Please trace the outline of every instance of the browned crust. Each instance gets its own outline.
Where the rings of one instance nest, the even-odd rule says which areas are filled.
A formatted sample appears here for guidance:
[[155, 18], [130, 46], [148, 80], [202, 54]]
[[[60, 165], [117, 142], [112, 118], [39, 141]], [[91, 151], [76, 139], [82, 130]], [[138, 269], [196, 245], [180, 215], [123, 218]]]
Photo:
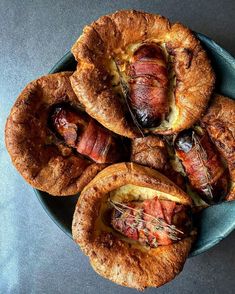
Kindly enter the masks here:
[[135, 163], [118, 163], [110, 166], [99, 172], [95, 178], [84, 188], [83, 193], [91, 188], [93, 191], [94, 186], [101, 192], [99, 193], [105, 194], [121, 186], [128, 184], [150, 188], [177, 197], [179, 203], [186, 205], [192, 205], [192, 199], [176, 185], [164, 175], [157, 171], [148, 167], [142, 166]]
[[178, 114], [175, 125], [163, 130], [156, 128], [151, 132], [170, 134], [191, 126], [198, 120], [205, 110], [214, 85], [215, 76], [207, 56], [200, 43], [189, 29], [178, 23], [172, 24], [163, 16], [128, 10], [124, 10], [113, 14], [101, 17], [90, 25], [85, 27], [82, 35], [72, 47], [72, 52], [78, 62], [77, 71], [72, 75], [71, 80], [72, 86], [79, 99], [84, 105], [88, 113], [106, 127], [119, 134], [129, 137], [136, 137], [135, 127], [132, 122], [127, 120], [125, 109], [118, 98], [111, 88], [109, 75], [104, 64], [116, 54], [121, 54], [128, 44], [139, 43], [152, 38], [165, 42], [169, 49], [175, 57], [175, 70], [177, 78], [177, 85], [175, 91], [175, 98]]
[[[68, 102], [77, 107], [81, 107], [71, 87], [69, 78], [73, 72], [65, 72], [44, 76], [29, 83], [19, 96], [15, 103], [7, 120], [5, 131], [5, 138], [6, 146], [10, 155], [14, 165], [27, 182], [36, 188], [47, 192], [52, 195], [62, 196], [73, 195], [80, 191], [105, 165], [94, 164], [78, 155], [75, 156], [70, 149], [62, 146], [57, 142], [53, 134], [49, 129], [47, 124], [48, 118], [48, 114], [51, 105], [63, 102]], [[52, 136], [57, 144], [50, 144], [47, 139]]]
[[131, 145], [131, 162], [135, 162], [135, 163], [143, 165], [159, 170], [164, 170], [166, 166], [168, 161], [167, 156], [167, 152], [164, 140], [157, 136], [146, 136], [148, 137], [137, 138], [133, 139]]
[[168, 147], [166, 141], [161, 136], [153, 135], [149, 135], [141, 138], [136, 138], [132, 140], [131, 145], [131, 157], [130, 161], [139, 164], [155, 169], [159, 171], [166, 176], [175, 183], [182, 189], [186, 192], [185, 179], [180, 173], [173, 169], [168, 152]]
[[156, 171], [146, 167], [131, 163], [120, 163], [108, 167], [99, 173], [85, 188], [82, 192], [77, 203], [73, 219], [72, 231], [74, 240], [79, 244], [82, 250], [90, 259], [91, 264], [96, 272], [114, 282], [122, 285], [139, 289], [143, 289], [146, 287], [158, 287], [174, 278], [182, 269], [191, 247], [194, 237], [192, 236], [168, 246], [161, 246], [156, 249], [151, 249], [148, 251], [142, 251], [119, 239], [111, 233], [103, 231], [99, 234], [94, 234], [95, 223], [98, 216], [102, 198], [107, 193], [123, 185], [130, 183], [146, 187], [150, 187], [158, 190], [162, 189], [174, 195], [178, 195], [179, 202], [185, 204], [191, 204], [190, 198], [182, 191], [165, 177]]
[[208, 110], [205, 116], [203, 117], [202, 122], [205, 126], [210, 136], [214, 142], [218, 149], [226, 160], [227, 161], [230, 173], [230, 177], [232, 182], [232, 187], [229, 193], [226, 198], [226, 200], [235, 200], [235, 100], [217, 94], [213, 97], [211, 105]]

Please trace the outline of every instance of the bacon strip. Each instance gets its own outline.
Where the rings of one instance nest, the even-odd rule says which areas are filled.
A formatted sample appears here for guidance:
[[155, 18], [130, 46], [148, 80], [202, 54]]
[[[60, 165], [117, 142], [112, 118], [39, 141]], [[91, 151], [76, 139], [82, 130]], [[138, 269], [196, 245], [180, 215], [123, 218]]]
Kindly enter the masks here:
[[209, 203], [216, 202], [220, 200], [226, 195], [228, 188], [228, 175], [226, 171], [226, 168], [222, 162], [219, 154], [206, 132], [200, 136], [191, 130], [186, 130], [188, 131], [184, 131], [178, 135], [175, 141], [175, 146], [176, 154], [181, 161], [185, 169], [187, 175], [193, 188], [198, 191], [205, 201]]
[[152, 216], [159, 218], [164, 219], [164, 212], [163, 212], [161, 203], [157, 197], [156, 197], [152, 200], [145, 200], [143, 203], [144, 212]]
[[[169, 231], [167, 226], [172, 224], [177, 225], [173, 221], [174, 215], [179, 214], [183, 211], [183, 205], [178, 205], [174, 202], [165, 200], [159, 200], [157, 196], [154, 199], [146, 200], [141, 203], [125, 203], [125, 208], [120, 210], [118, 207], [114, 208], [111, 221], [113, 227], [127, 237], [134, 240], [138, 240], [141, 244], [146, 244], [152, 247], [156, 247], [159, 245], [168, 245], [174, 242], [174, 239], [170, 236], [171, 232]], [[183, 215], [177, 219], [180, 220], [180, 226], [182, 226], [182, 220], [185, 224], [187, 222], [187, 218], [184, 213]], [[155, 220], [156, 217], [159, 222]]]
[[91, 119], [87, 127], [81, 136], [79, 142], [76, 147], [78, 152], [87, 156], [88, 156], [98, 163], [101, 163], [106, 162], [106, 158], [110, 147], [110, 139], [112, 140], [109, 133], [104, 129], [99, 126], [92, 120]]
[[139, 61], [132, 64], [131, 69], [131, 75], [134, 77], [139, 77], [148, 75], [148, 76], [152, 77], [162, 83], [162, 86], [167, 86], [168, 81], [167, 76], [167, 69], [163, 63], [158, 63], [155, 61]]
[[161, 204], [164, 215], [164, 218], [168, 224], [171, 224], [172, 223], [172, 219], [175, 207], [176, 207], [176, 203], [172, 201], [162, 200], [161, 199]]
[[129, 80], [130, 88], [130, 98], [131, 106], [136, 113], [138, 121], [145, 127], [152, 127], [159, 124], [161, 120], [165, 118], [169, 110], [167, 95], [168, 80], [167, 71], [167, 62], [160, 46], [156, 44], [151, 43], [140, 46], [134, 53], [132, 62], [130, 65], [129, 71], [130, 81]]
[[110, 163], [119, 161], [125, 154], [125, 150], [123, 148], [119, 139], [115, 137], [109, 131], [105, 129], [94, 120], [76, 111], [72, 107], [65, 106], [56, 108], [52, 116], [52, 123], [55, 129], [60, 135], [64, 140], [66, 144], [74, 148], [81, 154], [87, 156], [94, 161], [98, 163]]
[[91, 155], [92, 150], [97, 139], [98, 133], [97, 131], [96, 133], [96, 129], [93, 124], [91, 120], [79, 138], [79, 140], [76, 146], [77, 151], [82, 154], [90, 157]]

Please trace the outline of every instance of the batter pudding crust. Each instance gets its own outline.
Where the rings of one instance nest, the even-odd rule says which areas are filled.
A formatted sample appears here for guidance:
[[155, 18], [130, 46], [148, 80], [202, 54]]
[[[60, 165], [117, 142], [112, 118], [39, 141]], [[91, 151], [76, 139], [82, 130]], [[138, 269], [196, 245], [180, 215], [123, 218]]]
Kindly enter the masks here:
[[182, 269], [191, 247], [194, 238], [193, 234], [171, 245], [162, 246], [146, 251], [135, 247], [119, 238], [111, 232], [101, 230], [98, 234], [96, 231], [96, 221], [99, 215], [102, 200], [109, 192], [127, 184], [137, 185], [143, 187], [148, 187], [160, 191], [165, 191], [171, 200], [170, 195], [175, 195], [176, 202], [187, 205], [191, 205], [191, 199], [172, 182], [155, 170], [132, 163], [120, 163], [107, 167], [96, 176], [84, 189], [81, 194], [77, 203], [74, 215], [72, 228], [73, 238], [80, 246], [82, 250], [90, 259], [91, 264], [95, 271], [104, 277], [118, 284], [142, 290], [146, 287], [158, 287], [174, 278]]
[[133, 53], [131, 46], [137, 47], [144, 42], [155, 42], [159, 43], [173, 60], [173, 70], [175, 74], [175, 85], [171, 92], [175, 94], [171, 108], [171, 118], [168, 118], [169, 122], [165, 122], [158, 127], [143, 131], [155, 133], [171, 134], [191, 126], [201, 117], [206, 109], [208, 102], [214, 86], [215, 76], [208, 58], [199, 41], [189, 29], [178, 23], [172, 24], [163, 16], [128, 10], [123, 10], [110, 15], [101, 17], [90, 25], [85, 27], [83, 33], [73, 46], [71, 51], [78, 63], [77, 69], [71, 77], [71, 84], [78, 98], [89, 114], [110, 130], [122, 135], [133, 138], [139, 135], [138, 131], [132, 121], [128, 118], [127, 109], [116, 92], [113, 90], [111, 82], [115, 70], [107, 65], [113, 60], [124, 60], [128, 63]]
[[211, 102], [212, 102], [206, 114], [202, 119], [202, 123], [206, 128], [211, 138], [220, 152], [226, 160], [229, 168], [231, 183], [231, 187], [230, 191], [226, 197], [226, 200], [235, 200], [235, 137], [235, 101], [227, 97], [217, 94], [215, 94]]
[[5, 143], [14, 165], [28, 183], [37, 189], [45, 191], [51, 195], [62, 196], [72, 195], [78, 192], [106, 165], [93, 163], [78, 154], [74, 155], [70, 148], [63, 145], [51, 131], [48, 125], [48, 116], [52, 105], [59, 103], [69, 103], [75, 107], [82, 108], [76, 97], [71, 87], [69, 78], [73, 72], [65, 72], [44, 76], [29, 83], [19, 96], [15, 103], [7, 120], [5, 131]]

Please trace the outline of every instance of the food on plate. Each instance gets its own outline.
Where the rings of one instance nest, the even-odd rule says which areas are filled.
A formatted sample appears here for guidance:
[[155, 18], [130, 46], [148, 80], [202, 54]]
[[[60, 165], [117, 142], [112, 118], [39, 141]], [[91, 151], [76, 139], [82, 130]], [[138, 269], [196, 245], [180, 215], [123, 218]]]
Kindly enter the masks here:
[[131, 145], [131, 156], [130, 161], [149, 167], [156, 169], [162, 173], [177, 184], [181, 188], [185, 191], [185, 184], [184, 177], [176, 170], [172, 164], [171, 160], [171, 156], [169, 153], [169, 144], [162, 138], [159, 136], [150, 135], [140, 138], [136, 138], [132, 140]]
[[235, 101], [227, 97], [221, 95], [215, 94], [212, 99], [211, 104], [206, 114], [202, 119], [202, 123], [207, 130], [212, 140], [218, 149], [225, 159], [228, 165], [230, 176], [231, 183], [230, 186], [230, 190], [227, 196], [226, 195], [226, 200], [235, 200]]
[[73, 219], [72, 231], [74, 240], [79, 244], [83, 252], [90, 258], [90, 262], [95, 271], [104, 277], [124, 286], [140, 289], [148, 287], [158, 287], [174, 278], [181, 270], [189, 252], [196, 233], [192, 225], [191, 212], [191, 198], [176, 185], [163, 175], [155, 170], [133, 163], [118, 163], [110, 166], [101, 171], [83, 190], [78, 200]]
[[131, 106], [135, 113], [137, 119], [143, 127], [150, 128], [159, 125], [166, 117], [169, 111], [168, 92], [169, 81], [168, 80], [168, 74], [167, 61], [161, 46], [153, 42], [145, 43], [135, 50], [130, 61], [128, 76], [130, 77], [129, 84], [130, 93], [129, 96]]
[[126, 147], [125, 149], [124, 143], [121, 138], [116, 136], [99, 124], [93, 119], [84, 113], [70, 106], [71, 105], [55, 105], [50, 118], [51, 124], [57, 133], [63, 138], [67, 145], [76, 149], [78, 153], [86, 156], [92, 160], [98, 163], [113, 163], [119, 161], [125, 157]]
[[183, 131], [176, 136], [174, 143], [176, 154], [183, 164], [186, 174], [189, 179], [191, 185], [207, 203], [212, 204], [223, 200], [228, 192], [229, 176], [228, 171], [225, 165], [222, 161], [221, 157], [215, 146], [212, 142], [206, 130], [200, 129], [201, 133], [194, 129], [189, 129]]
[[157, 15], [129, 10], [125, 10], [101, 17], [85, 28], [71, 50], [77, 62], [76, 72], [63, 72], [44, 76], [28, 84], [16, 101], [7, 120], [5, 131], [6, 145], [14, 165], [27, 182], [36, 188], [56, 196], [69, 196], [80, 192], [73, 218], [72, 233], [74, 239], [89, 258], [93, 269], [102, 276], [118, 284], [142, 290], [147, 287], [158, 287], [173, 279], [182, 269], [196, 236], [192, 214], [210, 205], [225, 200], [235, 200], [235, 100], [213, 93], [215, 76], [207, 55], [194, 33], [180, 23], [169, 23], [167, 18]]
[[[120, 152], [123, 147], [119, 145], [117, 136], [111, 133], [96, 123], [86, 113], [80, 115], [86, 117], [87, 128], [84, 128], [84, 133], [79, 134], [78, 138], [81, 139], [77, 146], [79, 152], [74, 152], [73, 144], [77, 143], [77, 135], [76, 130], [80, 131], [76, 121], [70, 121], [70, 119], [76, 119], [74, 112], [78, 113], [83, 111], [81, 105], [78, 100], [71, 87], [69, 78], [73, 72], [65, 72], [44, 76], [29, 83], [19, 96], [15, 103], [7, 120], [5, 132], [5, 139], [7, 148], [13, 163], [17, 169], [29, 184], [38, 189], [47, 192], [52, 195], [73, 195], [80, 191], [99, 171], [105, 167], [107, 162], [116, 162], [120, 157]], [[51, 125], [51, 116], [53, 111], [57, 110], [57, 119], [54, 112], [54, 119], [58, 122], [55, 126], [57, 129], [56, 133]], [[69, 108], [74, 110], [70, 113], [64, 105], [70, 105]], [[61, 118], [67, 112], [68, 117]], [[58, 131], [61, 137], [56, 136]], [[101, 162], [106, 164], [100, 164], [95, 162]], [[57, 107], [61, 105], [64, 107]]]
[[168, 158], [167, 157], [167, 152], [165, 142], [163, 139], [158, 136], [149, 135], [149, 136], [138, 138], [133, 139], [131, 142], [131, 161], [139, 164], [143, 165], [162, 171], [165, 169], [167, 162]]
[[118, 134], [131, 138], [139, 137], [144, 133], [150, 133], [173, 134], [190, 127], [202, 116], [206, 108], [214, 86], [215, 76], [208, 58], [198, 39], [188, 28], [178, 23], [172, 24], [163, 16], [128, 10], [101, 17], [90, 25], [85, 27], [82, 34], [72, 48], [72, 52], [77, 62], [77, 69], [71, 77], [71, 84], [78, 98], [85, 108], [86, 112], [107, 128]]
[[138, 241], [140, 244], [148, 246], [152, 248], [156, 248], [161, 245], [168, 245], [187, 236], [191, 228], [191, 221], [184, 206], [180, 204], [176, 204], [175, 202], [166, 200], [161, 200], [156, 196], [155, 198], [142, 201], [119, 202], [110, 200], [111, 205], [114, 207], [112, 211], [111, 222], [112, 227], [123, 235], [130, 239]]

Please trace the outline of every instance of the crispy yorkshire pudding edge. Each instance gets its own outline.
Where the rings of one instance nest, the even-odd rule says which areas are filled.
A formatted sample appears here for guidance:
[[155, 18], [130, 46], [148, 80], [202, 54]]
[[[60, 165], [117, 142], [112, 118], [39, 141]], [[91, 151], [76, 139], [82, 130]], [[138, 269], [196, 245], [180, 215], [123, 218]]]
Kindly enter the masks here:
[[45, 191], [51, 195], [64, 196], [76, 194], [106, 165], [93, 163], [78, 154], [75, 155], [69, 147], [62, 144], [51, 131], [48, 125], [48, 118], [52, 105], [60, 103], [68, 103], [77, 108], [82, 108], [70, 85], [69, 78], [73, 72], [64, 72], [44, 76], [29, 83], [19, 96], [15, 103], [7, 120], [5, 131], [5, 140], [7, 149], [14, 165], [28, 183], [37, 189]]
[[230, 175], [231, 185], [230, 191], [225, 199], [228, 200], [235, 200], [235, 102], [233, 99], [217, 94], [211, 99], [211, 104], [202, 120], [202, 123], [206, 128], [212, 140], [222, 155], [225, 159], [228, 165]]
[[127, 106], [119, 96], [123, 96], [120, 90], [120, 72], [125, 81], [127, 68], [134, 51], [143, 43], [159, 43], [173, 65], [173, 77], [170, 86], [171, 90], [168, 97], [170, 105], [170, 115], [157, 127], [144, 129], [144, 132], [171, 134], [191, 126], [201, 117], [206, 109], [214, 84], [215, 76], [208, 58], [199, 41], [189, 29], [178, 23], [172, 24], [163, 16], [129, 10], [125, 10], [101, 17], [90, 25], [85, 27], [83, 33], [73, 46], [71, 51], [78, 63], [77, 69], [71, 77], [71, 84], [76, 94], [88, 113], [106, 127], [119, 134], [129, 137], [139, 136], [138, 131], [132, 120], [127, 115], [128, 111]]
[[[194, 237], [193, 233], [177, 242], [172, 244], [155, 248], [145, 249], [140, 246], [135, 246], [116, 235], [111, 228], [100, 221], [100, 217], [103, 211], [103, 207], [108, 194], [112, 191], [118, 191], [118, 188], [123, 187], [130, 186], [151, 191], [157, 190], [161, 197], [186, 205], [191, 205], [191, 199], [178, 187], [175, 184], [155, 170], [132, 163], [120, 163], [109, 166], [102, 171], [85, 187], [80, 196], [77, 203], [73, 219], [72, 230], [74, 240], [79, 244], [82, 250], [90, 259], [91, 264], [95, 271], [104, 277], [124, 286], [140, 289], [147, 287], [158, 287], [174, 278], [181, 270], [190, 250]], [[117, 192], [115, 198], [122, 197]], [[153, 197], [150, 192], [147, 197]], [[127, 192], [125, 197], [129, 197]]]

